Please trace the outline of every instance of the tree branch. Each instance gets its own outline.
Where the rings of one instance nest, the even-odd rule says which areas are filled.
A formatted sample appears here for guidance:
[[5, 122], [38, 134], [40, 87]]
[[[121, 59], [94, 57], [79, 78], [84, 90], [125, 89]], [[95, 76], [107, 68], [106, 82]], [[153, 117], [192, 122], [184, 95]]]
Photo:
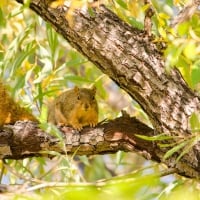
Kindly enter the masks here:
[[153, 143], [140, 139], [134, 135], [137, 134], [153, 136], [153, 129], [150, 128], [136, 119], [137, 118], [129, 118], [128, 116], [124, 116], [114, 120], [110, 120], [98, 125], [95, 129], [88, 127], [84, 128], [81, 132], [79, 132], [69, 127], [59, 127], [63, 137], [65, 147], [64, 149], [60, 139], [46, 133], [39, 128], [38, 127], [37, 123], [25, 121], [19, 121], [14, 125], [9, 125], [4, 128], [0, 133], [1, 140], [0, 141], [0, 158], [3, 159], [7, 158], [12, 159], [21, 159], [26, 157], [35, 156], [44, 156], [43, 153], [48, 155], [48, 152], [52, 151], [56, 151], [63, 154], [68, 153], [66, 154], [86, 155], [114, 153], [120, 150], [125, 151], [137, 151], [141, 152], [145, 151], [149, 153], [149, 156], [155, 160], [159, 161], [159, 158], [155, 155], [154, 150]]
[[[0, 159], [22, 159], [27, 157], [40, 156], [50, 157], [54, 156], [53, 151], [63, 154], [89, 155], [100, 154], [114, 153], [120, 150], [127, 152], [135, 152], [139, 153], [147, 159], [165, 163], [169, 166], [175, 168], [178, 174], [193, 177], [199, 177], [200, 169], [193, 166], [189, 166], [182, 161], [176, 163], [175, 160], [177, 155], [170, 158], [170, 160], [162, 160], [165, 151], [159, 147], [158, 142], [147, 141], [139, 138], [137, 135], [153, 136], [155, 131], [135, 118], [132, 118], [128, 116], [123, 116], [116, 119], [101, 123], [95, 128], [85, 127], [80, 133], [69, 127], [59, 127], [63, 138], [63, 141], [42, 131], [35, 122], [25, 121], [19, 121], [14, 125], [6, 126], [0, 133]], [[62, 144], [64, 144], [64, 148]]]

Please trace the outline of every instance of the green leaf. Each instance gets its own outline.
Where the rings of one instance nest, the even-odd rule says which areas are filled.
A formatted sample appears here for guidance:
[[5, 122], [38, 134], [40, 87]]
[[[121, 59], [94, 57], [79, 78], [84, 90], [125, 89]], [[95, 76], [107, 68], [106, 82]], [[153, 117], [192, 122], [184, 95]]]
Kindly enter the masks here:
[[191, 21], [191, 24], [194, 29], [198, 28], [200, 25], [199, 15], [193, 15], [190, 21]]
[[72, 75], [68, 74], [64, 77], [65, 79], [65, 80], [74, 82], [75, 83], [92, 83], [92, 81], [88, 79], [85, 78], [87, 77], [83, 77], [74, 75], [70, 74]]
[[117, 151], [116, 160], [116, 164], [119, 165], [120, 165], [124, 157], [124, 152], [120, 151], [118, 153]]
[[154, 141], [169, 140], [175, 138], [172, 136], [166, 135], [165, 133], [163, 134], [162, 134], [154, 136], [148, 136], [135, 134], [135, 136], [137, 136], [139, 138], [150, 141]]
[[192, 115], [190, 117], [190, 126], [192, 130], [192, 131], [199, 130], [200, 130], [200, 122], [198, 113], [194, 113], [196, 112], [192, 113]]
[[163, 158], [164, 160], [168, 158], [174, 154], [175, 153], [179, 151], [177, 150], [179, 150], [189, 143], [189, 141], [185, 141], [176, 146], [172, 148], [166, 152]]
[[194, 60], [197, 54], [196, 46], [194, 42], [188, 42], [184, 47], [184, 48], [183, 52], [186, 57], [191, 60]]
[[16, 85], [15, 85], [13, 90], [12, 91], [12, 96], [14, 96], [16, 91], [20, 89], [24, 86], [25, 82], [25, 77], [23, 76], [19, 76], [21, 77], [17, 77], [17, 81]]
[[195, 86], [196, 84], [200, 83], [200, 66], [194, 65], [192, 67], [191, 77], [192, 85]]
[[160, 18], [165, 19], [169, 19], [170, 18], [168, 14], [167, 16], [167, 14], [162, 12], [163, 13], [160, 13], [158, 14]]
[[178, 144], [176, 143], [178, 142], [175, 142], [166, 144], [160, 143], [158, 143], [158, 146], [161, 148], [167, 148], [165, 147], [169, 148], [167, 147], [173, 147]]
[[88, 157], [83, 155], [84, 156], [81, 156], [79, 157], [80, 161], [84, 163], [86, 166], [90, 166], [91, 165], [88, 159]]
[[58, 36], [56, 32], [54, 30], [51, 25], [47, 23], [46, 28], [47, 26], [47, 37], [51, 51], [51, 58], [54, 59], [58, 44]]
[[92, 7], [88, 7], [88, 12], [90, 16], [91, 17], [95, 17], [95, 13], [93, 8]]
[[138, 20], [133, 17], [127, 17], [127, 20], [129, 23], [130, 24], [134, 27], [139, 29], [142, 30], [144, 29], [144, 27], [143, 23], [139, 22]]
[[188, 22], [183, 22], [185, 23], [180, 23], [178, 26], [178, 34], [181, 36], [188, 34], [189, 29], [190, 27]]
[[128, 10], [128, 8], [127, 3], [123, 0], [116, 0], [117, 3], [123, 8], [127, 10]]
[[1, 8], [0, 9], [0, 27], [4, 27], [6, 24], [5, 18], [3, 12]]
[[193, 146], [197, 143], [196, 138], [195, 137], [187, 141], [188, 143], [189, 144], [185, 145], [183, 150], [176, 160], [177, 163], [184, 155], [190, 151]]
[[166, 38], [167, 34], [166, 30], [162, 27], [165, 25], [160, 25], [160, 27], [158, 27], [158, 31], [160, 35], [164, 38]]
[[10, 76], [13, 76], [15, 73], [16, 69], [17, 69], [21, 66], [23, 61], [29, 56], [35, 52], [35, 48], [31, 48], [33, 49], [26, 49], [17, 55], [16, 59], [15, 59], [12, 67], [10, 72]]
[[72, 56], [74, 57], [70, 60], [66, 62], [66, 64], [68, 67], [81, 66], [79, 65], [84, 64], [88, 62], [88, 60], [84, 59], [81, 58], [77, 56], [78, 57]]
[[175, 1], [171, 0], [166, 0], [166, 4], [170, 6], [170, 7], [173, 6], [173, 2]]

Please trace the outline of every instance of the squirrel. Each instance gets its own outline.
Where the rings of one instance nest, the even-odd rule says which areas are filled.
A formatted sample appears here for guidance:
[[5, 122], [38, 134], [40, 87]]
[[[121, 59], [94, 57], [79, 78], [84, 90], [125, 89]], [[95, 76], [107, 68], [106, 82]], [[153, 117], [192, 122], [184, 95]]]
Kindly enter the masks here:
[[95, 86], [89, 89], [90, 88], [78, 88], [76, 85], [74, 88], [66, 91], [62, 93], [57, 97], [56, 97], [54, 101], [49, 104], [48, 109], [48, 114], [47, 121], [55, 125], [68, 125], [79, 131], [85, 126], [89, 125], [90, 127], [94, 127], [98, 122], [98, 107], [97, 102], [95, 98], [96, 91], [96, 87]]
[[17, 121], [22, 120], [28, 120], [36, 122], [38, 122], [38, 121], [35, 116], [32, 115], [29, 111], [22, 107], [16, 102], [11, 97], [8, 93], [8, 91], [4, 84], [0, 81], [0, 127], [1, 127], [6, 124], [13, 124]]

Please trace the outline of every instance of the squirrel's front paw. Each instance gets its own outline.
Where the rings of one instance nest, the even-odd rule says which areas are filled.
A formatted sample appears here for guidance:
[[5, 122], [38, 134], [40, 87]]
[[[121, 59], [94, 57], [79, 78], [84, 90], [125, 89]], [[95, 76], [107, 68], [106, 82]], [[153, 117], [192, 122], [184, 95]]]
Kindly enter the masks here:
[[58, 122], [57, 125], [60, 127], [67, 125], [66, 124], [62, 122]]
[[90, 122], [89, 125], [91, 127], [95, 127], [97, 124], [97, 122]]
[[72, 125], [74, 129], [79, 130], [77, 131], [81, 131], [83, 128], [83, 126], [82, 125], [77, 123], [78, 124], [74, 124]]

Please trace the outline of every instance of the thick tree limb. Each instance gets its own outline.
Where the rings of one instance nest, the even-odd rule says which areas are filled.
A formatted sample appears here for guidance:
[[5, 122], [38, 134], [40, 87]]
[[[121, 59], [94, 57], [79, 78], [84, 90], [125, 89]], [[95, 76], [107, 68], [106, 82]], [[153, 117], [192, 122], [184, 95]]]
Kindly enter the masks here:
[[[200, 99], [187, 85], [180, 74], [178, 70], [174, 69], [169, 74], [165, 71], [163, 58], [158, 48], [145, 33], [146, 32], [131, 27], [118, 18], [117, 16], [103, 6], [101, 6], [95, 11], [95, 15], [91, 16], [84, 10], [74, 10], [73, 23], [69, 23], [66, 18], [66, 13], [65, 9], [56, 9], [48, 7], [44, 0], [32, 0], [29, 7], [33, 10], [45, 20], [51, 23], [54, 27], [64, 38], [68, 40], [70, 44], [83, 54], [99, 68], [102, 72], [106, 74], [112, 79], [132, 97], [137, 101], [148, 115], [153, 125], [155, 134], [164, 132], [173, 135], [181, 135], [185, 137], [190, 134], [188, 126], [189, 118], [194, 111], [199, 111], [200, 107]], [[200, 177], [200, 145], [199, 142], [176, 164], [177, 153], [164, 162], [169, 166], [177, 168], [178, 173], [193, 177]], [[146, 145], [144, 140], [139, 149], [147, 151], [154, 160], [161, 161], [164, 154], [169, 149], [161, 149], [152, 145]], [[132, 150], [124, 147], [127, 145], [137, 149], [134, 145], [135, 138], [124, 142], [121, 138], [119, 143], [114, 143], [120, 146], [120, 148], [115, 148], [103, 149], [102, 153], [116, 151], [115, 149]], [[121, 135], [120, 126], [116, 126], [119, 128], [114, 130], [114, 135], [110, 134], [110, 138], [115, 138], [117, 134], [127, 138], [126, 134]], [[92, 153], [101, 153], [95, 148], [87, 146]], [[129, 123], [130, 128], [134, 127], [133, 123]], [[82, 144], [79, 148], [85, 148]], [[16, 0], [22, 3], [23, 0]], [[107, 142], [103, 140], [105, 143], [105, 148]], [[83, 154], [87, 154], [85, 150]], [[133, 134], [136, 132], [130, 132]]]
[[0, 133], [0, 159], [8, 158], [13, 159], [21, 159], [26, 157], [35, 156], [42, 156], [42, 152], [48, 155], [48, 152], [52, 151], [56, 151], [65, 154], [72, 154], [76, 152], [76, 155], [88, 155], [99, 154], [114, 153], [120, 150], [125, 151], [133, 151], [146, 152], [146, 154], [153, 159], [159, 161], [159, 157], [157, 157], [154, 151], [153, 143], [141, 139], [135, 136], [137, 134], [153, 136], [153, 129], [150, 128], [136, 119], [137, 118], [129, 118], [128, 116], [124, 116], [114, 120], [110, 120], [98, 125], [95, 129], [87, 127], [80, 132], [77, 131], [69, 127], [59, 127], [60, 130], [63, 135], [63, 141], [65, 144], [65, 149], [61, 144], [60, 139], [56, 137], [44, 132], [38, 127], [37, 123], [31, 122], [25, 121], [27, 122], [20, 121], [13, 125], [9, 125], [4, 128]]
[[[139, 121], [135, 118], [131, 118], [128, 116], [122, 116], [122, 117], [99, 124], [95, 129], [87, 127], [85, 128], [79, 133], [69, 127], [62, 127], [60, 130], [63, 136], [63, 141], [42, 131], [38, 126], [37, 123], [31, 122], [25, 122], [19, 121], [14, 125], [10, 125], [0, 132], [0, 159], [20, 159], [35, 156], [47, 156], [52, 157], [51, 151], [55, 151], [64, 154], [88, 155], [101, 154], [114, 153], [120, 150], [125, 151], [131, 151], [138, 152], [143, 156], [148, 159], [154, 160], [160, 163], [164, 154], [156, 142], [148, 141], [139, 138], [137, 135], [154, 136], [154, 130]], [[195, 169], [181, 161], [176, 163], [173, 156], [170, 162], [167, 160], [162, 162], [176, 169], [178, 174], [194, 177], [199, 177], [200, 169]], [[65, 149], [61, 143], [62, 141], [65, 145]], [[182, 165], [182, 169], [178, 167]]]

